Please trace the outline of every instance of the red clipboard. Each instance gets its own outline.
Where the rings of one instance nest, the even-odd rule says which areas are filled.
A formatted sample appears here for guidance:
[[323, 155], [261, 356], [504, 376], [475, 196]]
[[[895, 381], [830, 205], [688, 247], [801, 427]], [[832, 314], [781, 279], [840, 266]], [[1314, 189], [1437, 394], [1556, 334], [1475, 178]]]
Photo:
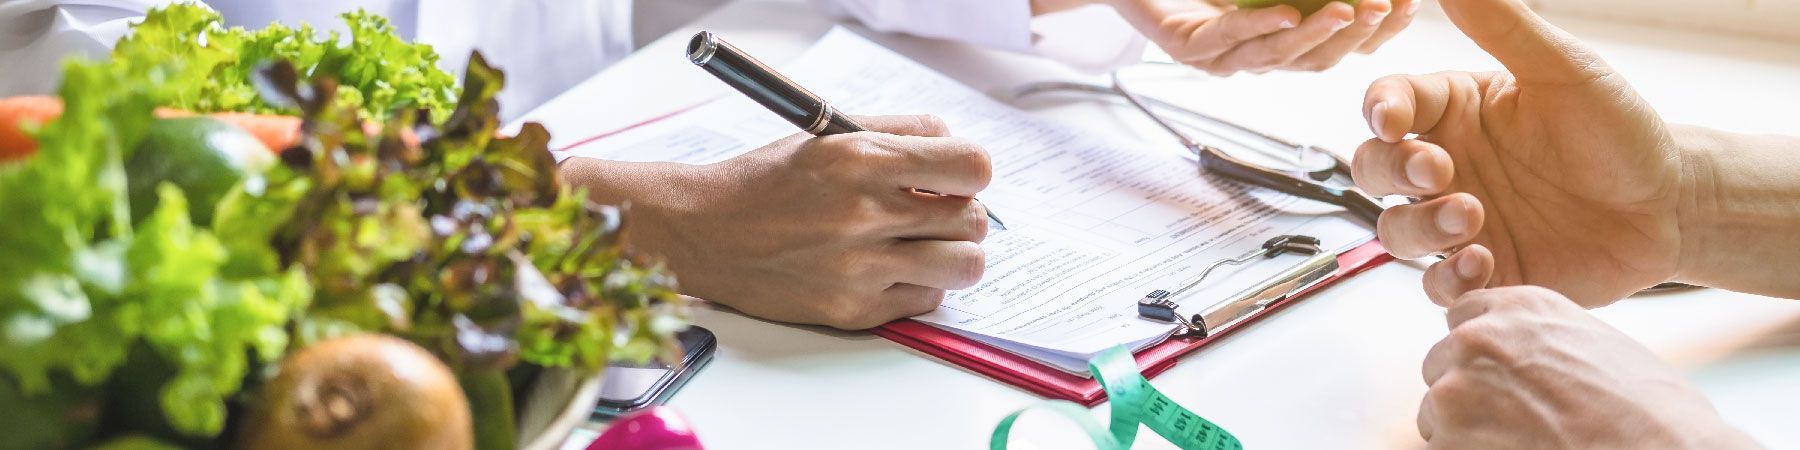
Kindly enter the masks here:
[[[1021, 388], [1047, 398], [1068, 400], [1092, 407], [1104, 400], [1104, 392], [1095, 380], [1068, 373], [936, 327], [909, 319], [902, 319], [871, 330], [874, 334], [995, 379]], [[1177, 358], [1274, 314], [1324, 287], [1393, 259], [1376, 240], [1338, 255], [1338, 272], [1294, 295], [1269, 305], [1236, 325], [1203, 338], [1173, 338], [1133, 354], [1145, 378], [1155, 377], [1175, 364]], [[587, 137], [552, 151], [560, 153], [687, 112], [718, 98], [714, 98], [671, 111], [622, 128]]]
[[[1068, 373], [1029, 359], [928, 324], [909, 319], [902, 319], [871, 330], [877, 335], [989, 377], [1018, 387], [1047, 398], [1068, 400], [1091, 407], [1105, 401], [1105, 394], [1096, 380]], [[1147, 378], [1156, 376], [1173, 366], [1179, 357], [1232, 334], [1236, 331], [1272, 315], [1324, 287], [1393, 259], [1378, 241], [1372, 241], [1337, 256], [1339, 270], [1327, 278], [1287, 298], [1271, 304], [1238, 324], [1203, 338], [1173, 338], [1135, 353], [1134, 357], [1143, 375]]]

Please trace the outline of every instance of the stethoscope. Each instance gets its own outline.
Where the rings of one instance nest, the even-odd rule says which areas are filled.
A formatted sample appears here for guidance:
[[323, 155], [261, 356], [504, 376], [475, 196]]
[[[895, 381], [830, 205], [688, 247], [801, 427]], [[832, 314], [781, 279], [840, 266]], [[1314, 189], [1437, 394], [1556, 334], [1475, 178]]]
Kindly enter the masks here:
[[[1351, 216], [1373, 228], [1384, 208], [1380, 201], [1355, 187], [1349, 162], [1337, 154], [1315, 146], [1298, 144], [1197, 111], [1152, 98], [1143, 97], [1126, 89], [1120, 79], [1118, 71], [1112, 71], [1110, 85], [1057, 81], [1031, 83], [1017, 87], [1012, 94], [1015, 99], [1050, 92], [1076, 92], [1120, 97], [1176, 139], [1187, 151], [1187, 157], [1196, 161], [1201, 172], [1303, 198], [1341, 207]], [[1293, 167], [1270, 167], [1229, 153], [1219, 147], [1202, 143], [1156, 110], [1168, 111], [1217, 129], [1250, 141], [1220, 137], [1234, 142], [1233, 148], [1260, 152], [1268, 159], [1293, 161]], [[1690, 288], [1695, 286], [1666, 281], [1638, 293]]]

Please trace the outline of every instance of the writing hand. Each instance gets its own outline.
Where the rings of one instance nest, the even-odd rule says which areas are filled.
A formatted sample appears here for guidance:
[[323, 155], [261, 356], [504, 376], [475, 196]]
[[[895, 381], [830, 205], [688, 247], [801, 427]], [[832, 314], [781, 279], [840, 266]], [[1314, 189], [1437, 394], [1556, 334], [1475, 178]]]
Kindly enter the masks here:
[[[563, 165], [567, 178], [616, 185], [597, 189], [631, 201], [627, 242], [648, 254], [661, 255], [679, 278], [683, 293], [721, 303], [758, 318], [859, 330], [935, 309], [948, 290], [969, 287], [980, 280], [985, 256], [978, 244], [988, 232], [985, 209], [971, 198], [988, 185], [992, 171], [985, 151], [972, 142], [950, 137], [943, 122], [928, 116], [860, 117], [856, 121], [873, 131], [819, 137], [797, 134], [732, 159], [711, 165], [639, 164], [573, 159]], [[652, 182], [625, 183], [620, 178]]]

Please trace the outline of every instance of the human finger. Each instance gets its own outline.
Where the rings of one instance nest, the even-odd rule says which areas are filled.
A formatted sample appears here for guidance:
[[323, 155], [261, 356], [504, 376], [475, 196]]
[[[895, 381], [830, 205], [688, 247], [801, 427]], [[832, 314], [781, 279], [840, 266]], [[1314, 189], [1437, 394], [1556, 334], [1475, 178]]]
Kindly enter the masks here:
[[1434, 435], [1435, 421], [1435, 407], [1428, 390], [1426, 395], [1422, 396], [1416, 420], [1417, 425], [1421, 438], [1429, 443]]
[[1436, 144], [1419, 140], [1404, 140], [1397, 143], [1391, 143], [1377, 139], [1370, 139], [1359, 146], [1351, 162], [1352, 177], [1358, 187], [1372, 195], [1380, 196], [1389, 195], [1430, 196], [1439, 194], [1449, 187], [1454, 175], [1454, 162], [1446, 151]]
[[1553, 84], [1585, 82], [1612, 72], [1596, 53], [1573, 36], [1543, 19], [1520, 0], [1445, 0], [1440, 3], [1452, 22], [1486, 52], [1493, 56], [1521, 81]]
[[971, 198], [910, 192], [902, 192], [894, 198], [898, 212], [907, 216], [904, 220], [896, 221], [895, 237], [916, 240], [938, 240], [980, 242], [984, 240], [988, 233], [989, 222], [985, 205]]
[[1447, 337], [1433, 345], [1424, 358], [1421, 368], [1422, 379], [1428, 387], [1434, 384], [1459, 360], [1456, 354], [1457, 350], [1455, 341]]
[[1363, 53], [1372, 53], [1411, 24], [1424, 0], [1394, 0], [1392, 8], [1396, 13], [1388, 16], [1381, 24], [1378, 30], [1361, 44], [1356, 51]]
[[927, 313], [936, 309], [942, 302], [947, 292], [943, 289], [906, 283], [898, 283], [882, 291], [879, 309], [887, 319], [876, 324]]
[[1214, 60], [1241, 44], [1263, 36], [1297, 27], [1302, 21], [1302, 14], [1290, 5], [1278, 5], [1272, 7], [1234, 10], [1219, 14], [1208, 11], [1199, 11], [1170, 16], [1165, 22], [1165, 26], [1175, 26], [1185, 36], [1179, 44], [1179, 55], [1172, 55], [1175, 59], [1191, 64]]
[[884, 254], [888, 257], [888, 270], [895, 275], [895, 282], [947, 290], [962, 289], [978, 283], [984, 270], [984, 254], [979, 245], [969, 241], [905, 240], [892, 243]]
[[1409, 133], [1424, 133], [1430, 131], [1445, 114], [1451, 89], [1451, 75], [1446, 73], [1428, 75], [1392, 75], [1380, 78], [1372, 83], [1366, 92], [1363, 107], [1363, 112], [1372, 132], [1380, 139], [1387, 142], [1398, 142]]
[[898, 135], [928, 137], [946, 137], [951, 135], [948, 125], [939, 117], [932, 115], [889, 115], [887, 116], [852, 116], [854, 122], [870, 131]]
[[[878, 134], [863, 137], [855, 149], [872, 158], [874, 166], [868, 173], [867, 184], [879, 191], [914, 189], [955, 196], [970, 197], [986, 188], [992, 178], [992, 168], [988, 154], [982, 147], [967, 139], [940, 137], [922, 137]], [[820, 139], [837, 138], [833, 136]]]
[[1379, 29], [1391, 11], [1391, 3], [1387, 0], [1361, 0], [1353, 9], [1344, 3], [1334, 2], [1331, 6], [1341, 6], [1350, 12], [1349, 18], [1353, 21], [1343, 23], [1341, 28], [1329, 38], [1293, 60], [1289, 66], [1297, 69], [1319, 71], [1336, 65], [1344, 57], [1356, 49]]
[[1377, 235], [1390, 253], [1400, 258], [1411, 259], [1422, 257], [1460, 245], [1473, 238], [1482, 227], [1484, 218], [1483, 208], [1475, 197], [1466, 193], [1455, 193], [1427, 201], [1388, 208], [1380, 215], [1377, 225]]
[[1506, 287], [1504, 288], [1478, 289], [1467, 292], [1452, 301], [1446, 313], [1446, 322], [1449, 328], [1454, 329], [1474, 319], [1495, 311], [1515, 307], [1520, 303], [1516, 298], [1521, 290], [1516, 287]]
[[1217, 59], [1215, 66], [1233, 70], [1263, 70], [1284, 66], [1331, 38], [1336, 33], [1353, 23], [1354, 9], [1346, 4], [1334, 1], [1303, 20], [1297, 27], [1272, 33], [1245, 41], [1226, 52]]
[[1491, 278], [1494, 266], [1494, 257], [1486, 247], [1476, 244], [1462, 248], [1445, 260], [1433, 264], [1427, 268], [1423, 277], [1424, 289], [1431, 300], [1436, 304], [1447, 307], [1457, 298], [1467, 292], [1485, 287]]
[[1427, 440], [1427, 448], [1462, 448], [1448, 445], [1455, 440], [1460, 422], [1471, 409], [1479, 411], [1481, 402], [1485, 394], [1472, 384], [1469, 377], [1459, 370], [1449, 370], [1435, 380], [1429, 387], [1421, 400], [1420, 415], [1421, 436]]

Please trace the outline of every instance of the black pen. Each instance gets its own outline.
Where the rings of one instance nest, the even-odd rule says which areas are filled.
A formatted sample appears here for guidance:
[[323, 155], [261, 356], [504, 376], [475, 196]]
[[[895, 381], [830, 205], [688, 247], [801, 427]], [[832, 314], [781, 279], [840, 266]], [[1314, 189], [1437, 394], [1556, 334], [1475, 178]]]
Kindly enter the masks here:
[[[839, 112], [826, 101], [790, 80], [751, 56], [708, 31], [702, 31], [693, 36], [687, 48], [687, 58], [693, 63], [807, 133], [818, 136], [858, 132], [867, 130], [853, 122], [850, 117]], [[1004, 223], [989, 209], [986, 216], [1001, 230], [1006, 230]]]

